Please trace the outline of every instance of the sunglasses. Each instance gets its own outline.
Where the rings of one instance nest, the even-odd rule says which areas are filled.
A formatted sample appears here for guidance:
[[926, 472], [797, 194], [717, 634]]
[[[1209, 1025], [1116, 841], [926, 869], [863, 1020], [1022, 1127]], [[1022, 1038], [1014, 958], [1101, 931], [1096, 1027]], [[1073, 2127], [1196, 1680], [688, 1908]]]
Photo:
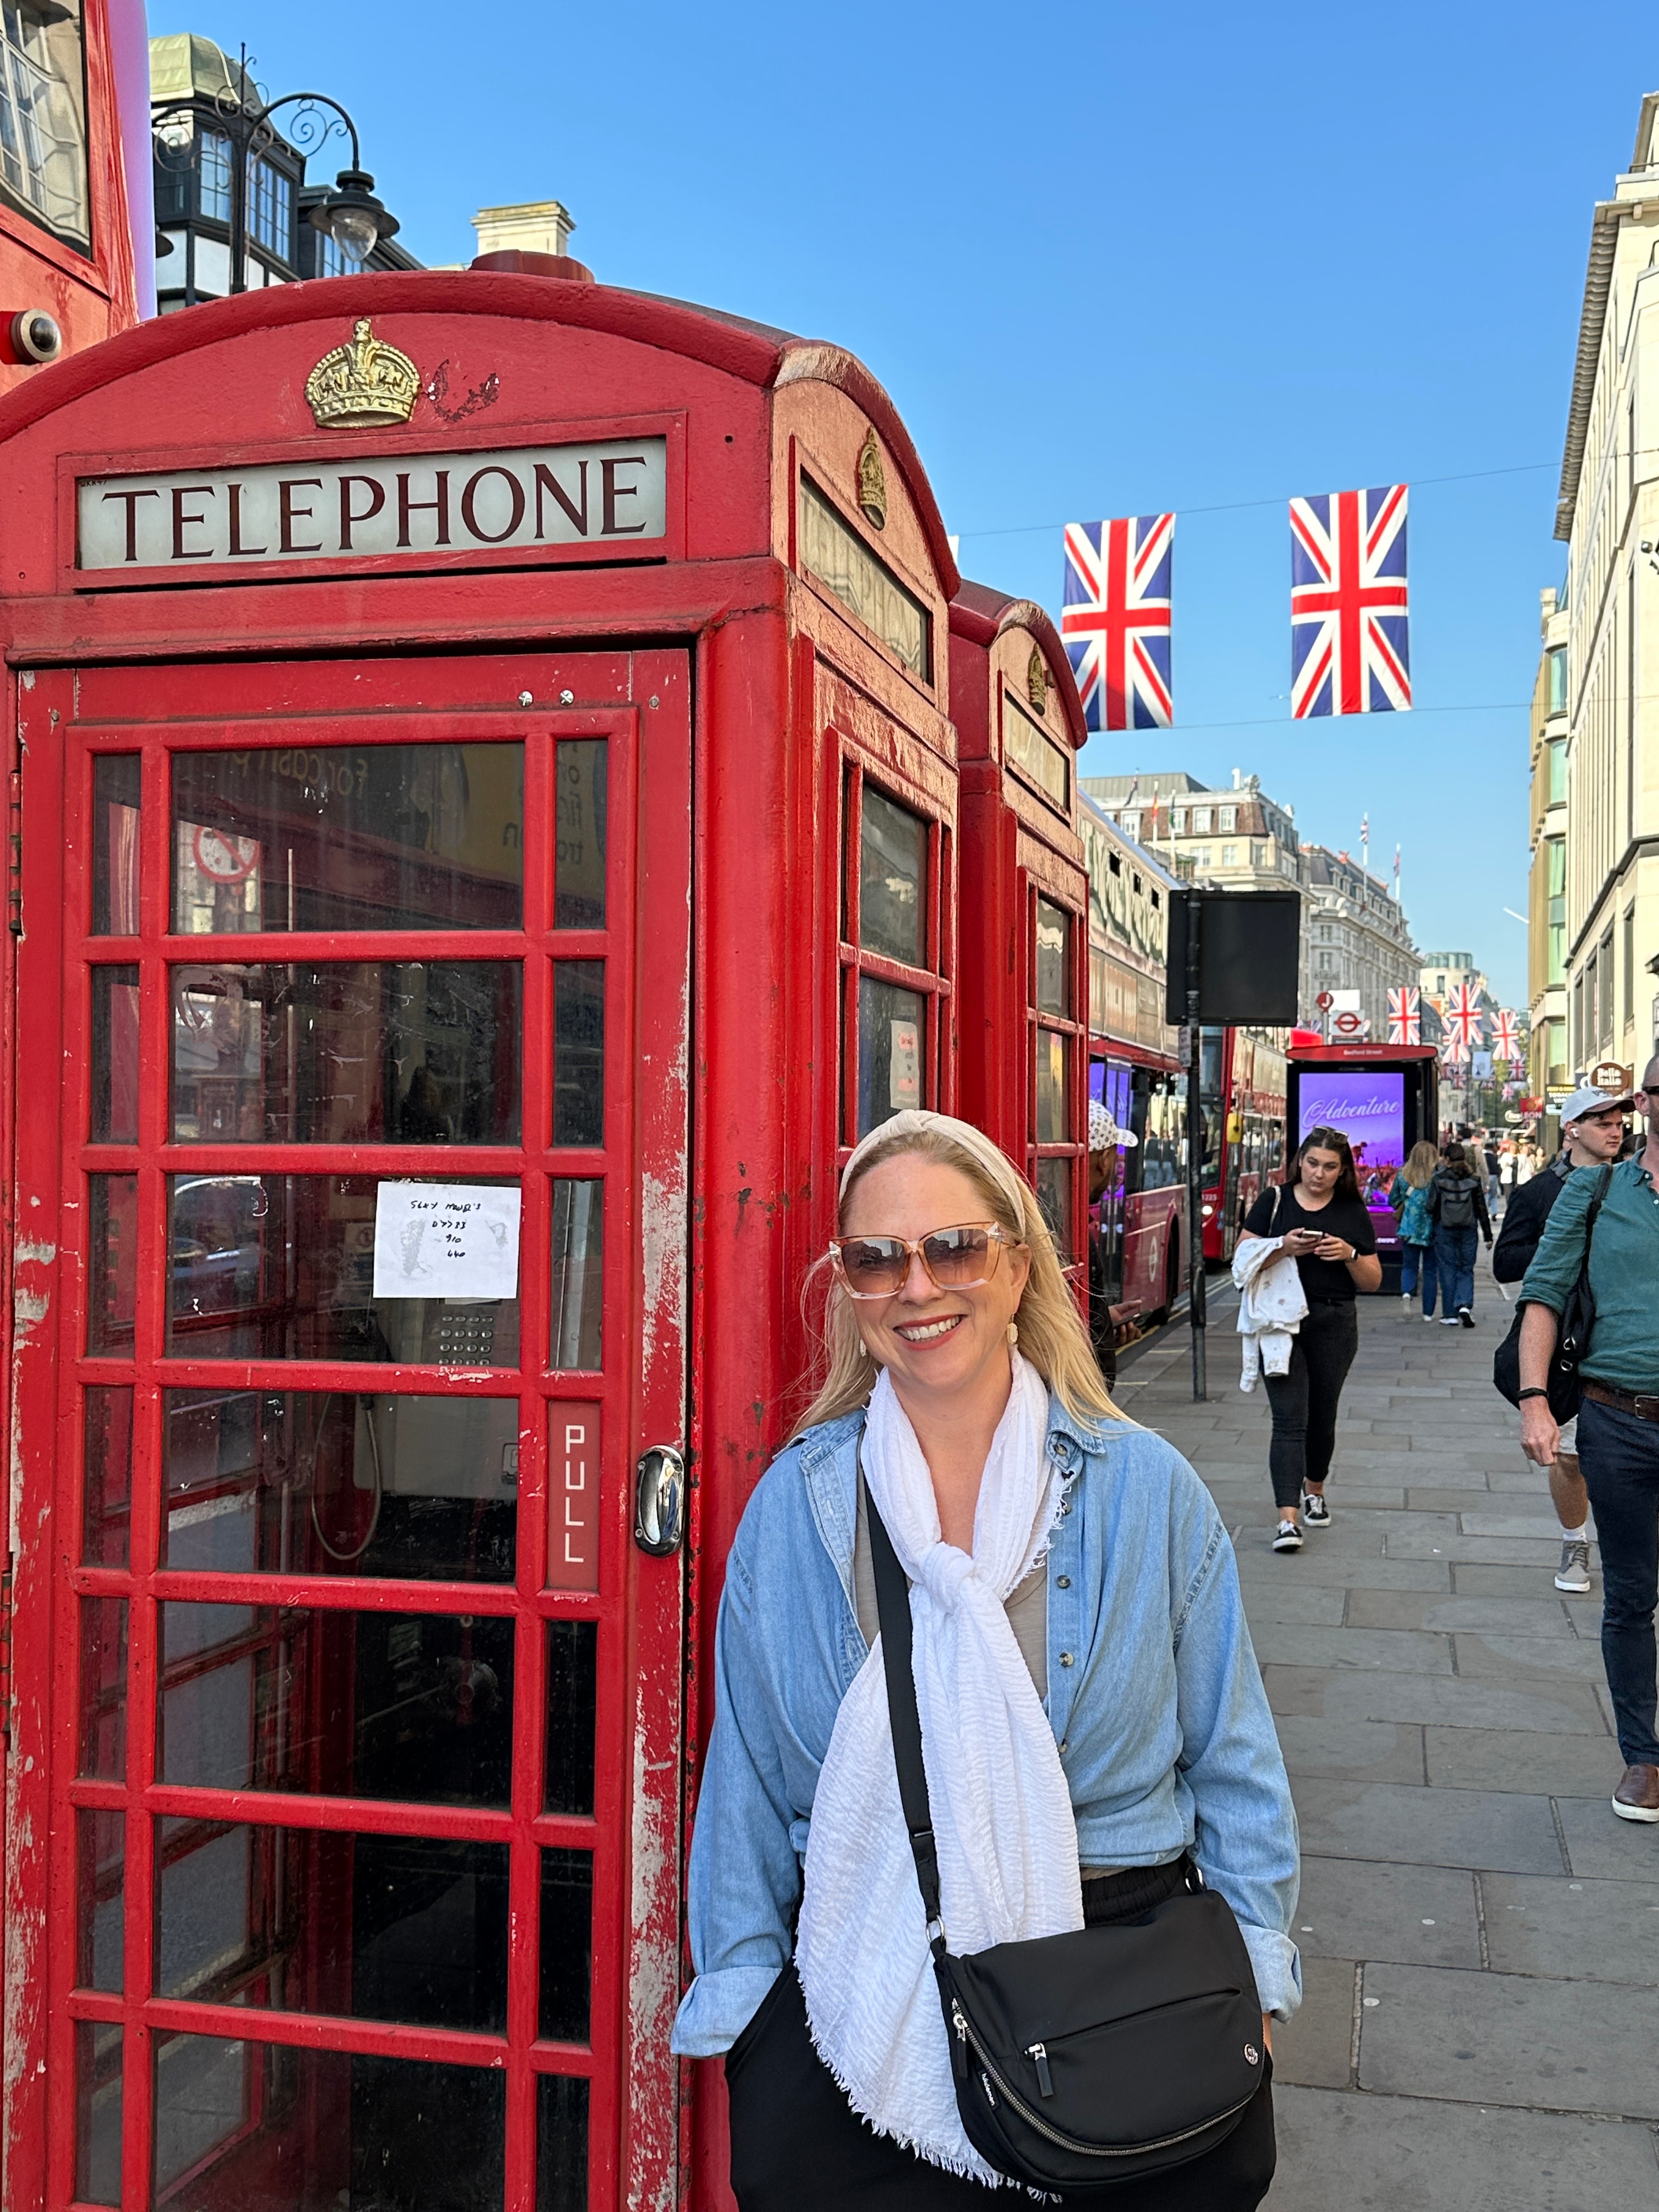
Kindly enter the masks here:
[[828, 1249], [836, 1272], [849, 1296], [858, 1300], [891, 1297], [902, 1291], [909, 1275], [912, 1260], [918, 1257], [934, 1287], [945, 1291], [973, 1288], [989, 1280], [999, 1265], [1001, 1248], [1018, 1241], [995, 1222], [946, 1227], [913, 1242], [893, 1237], [866, 1237], [831, 1242]]

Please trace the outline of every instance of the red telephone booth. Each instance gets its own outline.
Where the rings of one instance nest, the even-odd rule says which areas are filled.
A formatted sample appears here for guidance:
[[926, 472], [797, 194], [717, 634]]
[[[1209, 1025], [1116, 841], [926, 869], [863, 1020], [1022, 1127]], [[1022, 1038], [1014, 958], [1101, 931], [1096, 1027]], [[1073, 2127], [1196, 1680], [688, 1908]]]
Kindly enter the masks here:
[[1088, 877], [1077, 820], [1075, 756], [1085, 741], [1085, 726], [1069, 661], [1050, 617], [1036, 605], [964, 580], [951, 605], [951, 706], [962, 743], [963, 947], [958, 1084], [963, 1114], [991, 1133], [1025, 1168], [1066, 1260], [1083, 1255], [1087, 1218]]
[[722, 1558], [745, 1496], [787, 1426], [802, 1354], [796, 1285], [830, 1231], [837, 1153], [902, 1103], [951, 1104], [957, 803], [947, 610], [957, 580], [932, 495], [891, 404], [850, 356], [707, 312], [569, 280], [484, 270], [336, 279], [194, 308], [53, 368], [0, 405], [7, 562], [0, 602], [14, 711], [14, 931], [4, 937], [17, 1160], [7, 1286], [15, 1299], [13, 1829], [6, 1869], [5, 2208], [532, 2212], [724, 2199], [719, 2069], [680, 2068], [666, 2046], [681, 1981], [681, 1871]]

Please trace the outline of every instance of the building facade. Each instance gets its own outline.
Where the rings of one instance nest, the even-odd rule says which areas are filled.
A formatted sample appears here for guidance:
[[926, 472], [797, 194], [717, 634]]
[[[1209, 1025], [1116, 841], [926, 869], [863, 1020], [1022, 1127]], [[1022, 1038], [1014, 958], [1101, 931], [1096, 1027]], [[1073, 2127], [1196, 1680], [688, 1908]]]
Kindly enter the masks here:
[[1304, 955], [1301, 1007], [1303, 1022], [1317, 1026], [1322, 1018], [1316, 1001], [1322, 994], [1357, 994], [1357, 1010], [1369, 1020], [1371, 1038], [1385, 1042], [1389, 1035], [1389, 993], [1418, 981], [1419, 960], [1403, 909], [1384, 884], [1344, 854], [1316, 844], [1300, 848], [1304, 873], [1303, 921]]
[[1201, 880], [1220, 888], [1281, 889], [1304, 880], [1292, 809], [1262, 793], [1258, 777], [1235, 771], [1232, 787], [1209, 788], [1185, 772], [1081, 778], [1081, 788], [1131, 839], [1154, 852], [1181, 881]]
[[[1566, 1028], [1562, 1082], [1610, 1059], [1638, 1069], [1654, 1048], [1659, 1012], [1655, 972], [1659, 956], [1659, 638], [1656, 637], [1659, 519], [1659, 92], [1644, 98], [1631, 166], [1594, 212], [1555, 531], [1569, 545], [1565, 613], [1565, 723], [1545, 720], [1565, 731], [1565, 824], [1560, 892], [1543, 876], [1541, 925], [1547, 950], [1553, 899], [1562, 900], [1561, 1003]], [[1554, 863], [1547, 830], [1544, 842], [1546, 871]], [[1534, 901], [1540, 884], [1534, 860]]]
[[1178, 880], [1164, 861], [1130, 837], [1087, 793], [1086, 784], [1079, 799], [1079, 821], [1089, 881], [1089, 978], [1090, 1024], [1092, 1033], [1136, 1044], [1152, 1051], [1174, 1053], [1176, 1033], [1164, 1022], [1169, 894]]
[[1566, 884], [1568, 816], [1568, 612], [1555, 588], [1540, 592], [1541, 648], [1529, 720], [1530, 770], [1528, 1000], [1529, 1031], [1528, 1094], [1546, 1100], [1571, 1089], [1566, 969]]

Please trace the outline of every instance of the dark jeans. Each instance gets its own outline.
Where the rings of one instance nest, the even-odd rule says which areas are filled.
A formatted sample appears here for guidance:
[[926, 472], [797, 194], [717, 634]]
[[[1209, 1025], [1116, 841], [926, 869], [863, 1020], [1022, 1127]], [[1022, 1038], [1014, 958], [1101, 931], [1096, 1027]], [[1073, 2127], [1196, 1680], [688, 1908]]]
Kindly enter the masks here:
[[[1449, 1228], [1443, 1225], [1437, 1228], [1435, 1251], [1443, 1315], [1450, 1316], [1464, 1308], [1474, 1309], [1474, 1266], [1478, 1236], [1474, 1225]], [[1425, 1311], [1432, 1311], [1431, 1304], [1425, 1300]]]
[[1265, 1377], [1273, 1419], [1270, 1465], [1275, 1502], [1280, 1508], [1298, 1505], [1305, 1486], [1324, 1483], [1333, 1455], [1340, 1390], [1358, 1346], [1358, 1321], [1354, 1300], [1312, 1300], [1293, 1341], [1289, 1371], [1284, 1377]]
[[1432, 1244], [1421, 1246], [1401, 1242], [1401, 1291], [1407, 1297], [1417, 1289], [1420, 1275], [1423, 1306], [1425, 1314], [1432, 1314], [1437, 1285], [1437, 1272], [1435, 1249]]
[[1604, 1597], [1601, 1636], [1603, 1663], [1614, 1711], [1620, 1748], [1626, 1763], [1659, 1765], [1659, 1735], [1655, 1735], [1656, 1705], [1655, 1611], [1659, 1595], [1659, 1425], [1585, 1397], [1578, 1417], [1577, 1447], [1601, 1547]]

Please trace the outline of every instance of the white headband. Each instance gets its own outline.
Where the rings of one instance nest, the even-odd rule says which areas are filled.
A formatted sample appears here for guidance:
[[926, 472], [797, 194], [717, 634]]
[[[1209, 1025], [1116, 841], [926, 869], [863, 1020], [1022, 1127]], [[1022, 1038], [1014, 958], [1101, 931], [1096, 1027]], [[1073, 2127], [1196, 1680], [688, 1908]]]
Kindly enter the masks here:
[[902, 1109], [881, 1123], [858, 1144], [843, 1170], [839, 1193], [843, 1201], [854, 1176], [873, 1155], [909, 1136], [926, 1133], [945, 1137], [965, 1152], [988, 1175], [1007, 1202], [1023, 1232], [1026, 1222], [1025, 1200], [1027, 1187], [1007, 1155], [979, 1129], [958, 1119], [924, 1109]]

